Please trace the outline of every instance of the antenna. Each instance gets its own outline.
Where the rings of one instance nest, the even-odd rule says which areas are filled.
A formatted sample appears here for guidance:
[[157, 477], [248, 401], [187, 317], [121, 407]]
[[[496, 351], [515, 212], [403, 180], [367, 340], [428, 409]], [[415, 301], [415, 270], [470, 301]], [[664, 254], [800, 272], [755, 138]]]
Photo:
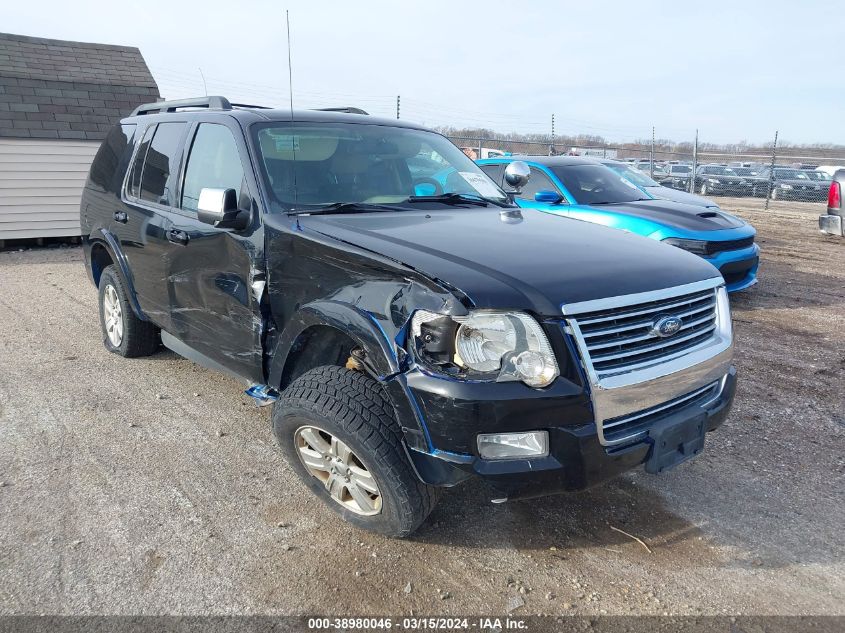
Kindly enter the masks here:
[[201, 67], [198, 67], [199, 72], [201, 76], [204, 88], [205, 96], [208, 96], [208, 93], [206, 81], [202, 70]]
[[[288, 63], [289, 78], [290, 116], [291, 128], [293, 127], [294, 118], [293, 109], [292, 67], [289, 10], [286, 10], [286, 23], [287, 41]], [[293, 130], [291, 129], [291, 144], [293, 163], [293, 183], [294, 205], [294, 211], [298, 210], [297, 178], [296, 177], [296, 144], [293, 135]], [[297, 228], [300, 228], [298, 215], [296, 216]]]

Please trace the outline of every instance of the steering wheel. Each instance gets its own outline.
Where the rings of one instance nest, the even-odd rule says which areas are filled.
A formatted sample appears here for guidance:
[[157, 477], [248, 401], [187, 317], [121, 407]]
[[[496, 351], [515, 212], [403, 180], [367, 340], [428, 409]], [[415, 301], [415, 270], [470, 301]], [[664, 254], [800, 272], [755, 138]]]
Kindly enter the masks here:
[[426, 195], [439, 195], [443, 193], [443, 188], [439, 182], [436, 179], [428, 177], [422, 177], [414, 179], [413, 184], [414, 189], [416, 192], [417, 187], [421, 185], [432, 185], [434, 188], [434, 192]]

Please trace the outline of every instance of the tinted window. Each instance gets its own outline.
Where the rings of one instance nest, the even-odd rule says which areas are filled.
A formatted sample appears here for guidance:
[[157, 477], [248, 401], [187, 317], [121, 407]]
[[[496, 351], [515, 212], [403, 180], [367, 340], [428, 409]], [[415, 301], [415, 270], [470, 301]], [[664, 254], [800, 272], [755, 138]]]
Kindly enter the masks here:
[[488, 164], [486, 165], [479, 165], [482, 171], [490, 177], [497, 185], [502, 186], [502, 178], [505, 165], [503, 164]]
[[809, 177], [803, 172], [796, 169], [775, 169], [775, 177], [779, 179], [792, 179], [796, 180], [801, 179], [809, 179]]
[[244, 180], [244, 172], [234, 136], [227, 127], [217, 124], [204, 123], [199, 125], [192, 144], [185, 174], [181, 205], [183, 209], [196, 210], [200, 192], [204, 188], [233, 189], [240, 195]]
[[642, 191], [612, 170], [602, 165], [571, 165], [552, 168], [556, 175], [574, 198], [576, 203], [583, 204], [628, 202], [643, 199], [649, 199]]
[[[607, 164], [607, 166], [630, 182], [640, 187], [658, 186], [658, 183], [642, 172], [631, 168], [625, 165], [617, 163]], [[657, 167], [655, 167], [655, 171], [657, 171]]]
[[137, 198], [140, 192], [140, 184], [144, 161], [153, 135], [157, 126], [153, 125], [147, 128], [145, 132], [134, 161], [130, 178], [129, 187], [128, 186], [130, 195]]
[[140, 183], [140, 199], [159, 204], [168, 205], [174, 203], [171, 199], [172, 182], [175, 178], [178, 159], [181, 149], [181, 139], [186, 123], [160, 123], [157, 127], [147, 151]]
[[737, 176], [733, 169], [721, 166], [711, 166], [709, 167], [705, 167], [702, 171], [703, 174], [708, 175]]
[[688, 166], [672, 166], [670, 169], [670, 173], [675, 174], [688, 174], [691, 172], [691, 168]]
[[137, 126], [133, 124], [126, 124], [113, 127], [98, 151], [92, 165], [90, 173], [90, 183], [100, 190], [114, 190], [118, 174], [118, 168], [122, 158], [129, 152], [130, 142]]
[[540, 191], [551, 191], [558, 192], [558, 188], [554, 185], [549, 177], [542, 171], [534, 167], [530, 167], [530, 171], [531, 175], [528, 183], [523, 187], [521, 192], [518, 197], [527, 200], [533, 200], [536, 193]]

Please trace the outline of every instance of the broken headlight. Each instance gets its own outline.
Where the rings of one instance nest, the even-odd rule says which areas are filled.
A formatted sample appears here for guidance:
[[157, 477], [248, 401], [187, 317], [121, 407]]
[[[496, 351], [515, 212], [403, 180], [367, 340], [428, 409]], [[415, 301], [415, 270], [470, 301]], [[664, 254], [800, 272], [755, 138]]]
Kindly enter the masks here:
[[462, 317], [448, 317], [420, 309], [412, 317], [411, 330], [419, 354], [427, 361], [441, 367], [448, 364], [461, 370], [469, 377], [484, 377], [501, 382], [508, 381], [519, 381], [536, 388], [548, 386], [559, 374], [557, 362], [545, 333], [534, 318], [522, 312], [477, 311]]

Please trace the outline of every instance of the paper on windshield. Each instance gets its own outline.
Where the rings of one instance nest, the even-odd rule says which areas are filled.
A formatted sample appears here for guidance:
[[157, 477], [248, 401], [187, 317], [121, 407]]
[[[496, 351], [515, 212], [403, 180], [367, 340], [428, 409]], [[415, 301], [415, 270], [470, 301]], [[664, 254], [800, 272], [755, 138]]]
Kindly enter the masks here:
[[459, 172], [460, 176], [482, 196], [487, 197], [501, 197], [501, 194], [498, 189], [485, 175], [471, 172]]

